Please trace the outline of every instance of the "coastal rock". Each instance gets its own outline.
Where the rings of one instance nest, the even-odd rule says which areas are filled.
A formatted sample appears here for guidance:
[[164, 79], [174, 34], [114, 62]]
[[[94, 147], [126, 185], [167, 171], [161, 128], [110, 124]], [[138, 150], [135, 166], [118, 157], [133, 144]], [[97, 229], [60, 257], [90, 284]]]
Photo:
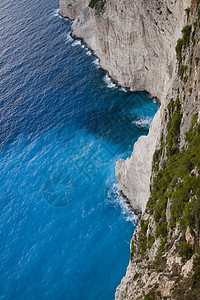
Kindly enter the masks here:
[[[186, 14], [184, 10], [189, 4], [190, 0], [176, 1], [171, 1], [167, 0], [163, 1], [149, 0], [136, 1], [124, 0], [106, 0], [105, 9], [105, 13], [99, 13], [94, 9], [89, 8], [86, 4], [86, 1], [79, 1], [85, 9], [80, 11], [72, 26], [72, 35], [78, 38], [82, 38], [88, 46], [100, 60], [100, 64], [120, 86], [129, 88], [133, 91], [146, 90], [152, 95], [156, 96], [162, 101], [165, 97], [172, 82], [175, 69], [174, 61], [176, 56], [175, 51], [175, 45], [177, 40], [180, 36], [181, 30], [186, 19]], [[75, 1], [74, 8], [77, 12], [77, 1]], [[69, 0], [65, 0], [65, 4], [69, 2]], [[64, 0], [60, 0], [62, 4]]]
[[151, 172], [152, 166], [152, 154], [154, 153], [156, 146], [159, 142], [160, 138], [160, 129], [161, 125], [160, 118], [160, 109], [156, 114], [152, 122], [148, 136], [141, 136], [135, 144], [133, 152], [130, 158], [123, 160], [122, 159], [116, 163], [115, 171], [116, 177], [119, 183], [120, 188], [125, 196], [129, 199], [131, 206], [136, 209], [140, 210], [143, 212], [145, 211], [146, 203], [150, 193], [149, 187], [150, 183]]
[[160, 117], [166, 105], [166, 98], [170, 91], [174, 78], [176, 70], [176, 55], [175, 48], [177, 40], [181, 35], [181, 30], [186, 20], [186, 14], [185, 10], [190, 3], [190, 0], [175, 1], [165, 0], [166, 1], [146, 0], [135, 1], [125, 0], [106, 0], [104, 12], [99, 12], [94, 8], [88, 7], [88, 1], [84, 0], [60, 0], [60, 14], [71, 19], [75, 19], [72, 25], [72, 35], [76, 38], [81, 38], [99, 59], [101, 67], [105, 69], [116, 83], [133, 91], [138, 91], [147, 90], [150, 94], [159, 98], [161, 105], [161, 112], [156, 115], [151, 127], [148, 137], [141, 137], [135, 145], [132, 156], [125, 161], [121, 160], [116, 164], [116, 176], [119, 182], [122, 192], [128, 199], [134, 209], [139, 209], [144, 211], [149, 195], [149, 187], [153, 154], [159, 143], [161, 124]]
[[89, 2], [89, 0], [81, 0], [83, 1], [77, 0], [59, 0], [59, 13], [61, 16], [69, 18], [70, 20], [74, 20], [79, 14], [82, 10], [83, 9], [88, 6]]

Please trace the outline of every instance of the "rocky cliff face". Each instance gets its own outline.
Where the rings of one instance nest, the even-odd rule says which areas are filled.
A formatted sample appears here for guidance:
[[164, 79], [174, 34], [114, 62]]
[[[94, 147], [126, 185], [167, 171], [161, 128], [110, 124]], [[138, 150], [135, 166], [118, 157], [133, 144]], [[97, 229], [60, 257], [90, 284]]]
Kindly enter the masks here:
[[150, 197], [145, 211], [140, 220], [131, 242], [131, 256], [127, 272], [116, 292], [116, 299], [181, 299], [199, 299], [200, 291], [200, 166], [200, 96], [199, 92], [200, 56], [200, 2], [194, 0], [186, 10], [187, 14], [187, 23], [182, 29], [182, 37], [177, 41], [176, 48], [177, 59], [175, 63], [177, 67], [173, 83], [166, 98], [167, 105], [163, 108], [161, 118], [161, 133], [159, 145], [154, 153], [152, 165]]
[[99, 59], [102, 67], [107, 70], [116, 83], [131, 90], [146, 90], [160, 99], [161, 105], [160, 109], [155, 116], [147, 137], [140, 137], [135, 145], [132, 156], [125, 161], [121, 159], [116, 166], [116, 176], [123, 194], [127, 197], [133, 208], [141, 210], [143, 214], [131, 242], [131, 258], [126, 274], [116, 292], [116, 299], [198, 299], [200, 276], [199, 241], [200, 215], [200, 125], [199, 77], [200, 67], [200, 44], [199, 40], [200, 32], [200, 0], [165, 0], [161, 1], [151, 0], [93, 0], [89, 1], [60, 0], [60, 13], [75, 20], [72, 27], [72, 35], [83, 40]]
[[69, 18], [70, 20], [74, 20], [84, 8], [88, 7], [89, 1], [90, 0], [81, 0], [83, 1], [77, 0], [59, 0], [59, 12], [61, 16]]
[[60, 13], [73, 19], [76, 17], [72, 27], [72, 32], [73, 36], [82, 38], [87, 45], [93, 50], [95, 55], [99, 57], [102, 68], [106, 69], [114, 80], [119, 84], [132, 90], [146, 90], [155, 96], [162, 100], [167, 92], [170, 84], [173, 78], [175, 54], [175, 43], [180, 36], [180, 32], [186, 19], [184, 10], [189, 4], [190, 0], [175, 1], [167, 0], [163, 1], [149, 0], [136, 1], [124, 0], [106, 0], [104, 4], [105, 8], [103, 13], [93, 8], [88, 7], [88, 1], [84, 0], [60, 0]]
[[175, 75], [176, 64], [174, 63], [176, 59], [175, 47], [177, 39], [181, 36], [181, 29], [186, 21], [186, 14], [185, 10], [188, 6], [191, 0], [174, 1], [168, 0], [164, 1], [150, 0], [135, 1], [125, 0], [99, 0], [103, 5], [103, 9], [99, 10], [94, 7], [90, 8], [87, 0], [60, 0], [60, 14], [75, 20], [72, 26], [72, 36], [82, 39], [100, 60], [100, 64], [110, 75], [115, 82], [124, 87], [128, 88], [133, 91], [146, 90], [160, 99], [162, 105], [161, 110], [154, 119], [150, 131], [149, 136], [140, 138], [136, 145], [132, 156], [126, 161], [121, 160], [116, 166], [116, 176], [119, 182], [121, 191], [128, 199], [133, 207], [144, 211], [149, 194], [149, 185], [151, 173], [152, 159], [155, 148], [160, 137], [161, 120], [160, 116], [166, 104], [166, 96], [170, 91]]
[[149, 190], [152, 165], [152, 159], [157, 143], [158, 145], [160, 140], [161, 124], [161, 119], [160, 114], [162, 113], [162, 109], [160, 109], [155, 116], [152, 122], [150, 130], [148, 136], [141, 136], [135, 144], [133, 152], [130, 158], [125, 159], [127, 160], [120, 159], [116, 164], [115, 171], [116, 177], [120, 185], [121, 190], [123, 195], [127, 198], [131, 205], [135, 210], [145, 212], [146, 204], [150, 194], [150, 188]]

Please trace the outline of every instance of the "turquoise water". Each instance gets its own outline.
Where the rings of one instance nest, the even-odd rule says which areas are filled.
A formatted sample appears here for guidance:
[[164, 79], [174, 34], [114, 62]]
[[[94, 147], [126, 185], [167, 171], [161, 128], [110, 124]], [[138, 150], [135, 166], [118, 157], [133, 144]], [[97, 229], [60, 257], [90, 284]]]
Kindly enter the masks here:
[[58, 4], [55, 0], [17, 1], [2, 0], [0, 4], [1, 15], [0, 74], [0, 207], [1, 214], [0, 227], [0, 299], [114, 299], [115, 289], [124, 275], [129, 261], [129, 243], [135, 227], [135, 218], [124, 201], [117, 193], [118, 187], [114, 172], [114, 167], [117, 160], [130, 156], [135, 142], [140, 135], [148, 133], [149, 125], [159, 106], [145, 93], [129, 93], [112, 84], [106, 74], [98, 65], [98, 60], [78, 42], [69, 37], [71, 22], [59, 17], [56, 8]]

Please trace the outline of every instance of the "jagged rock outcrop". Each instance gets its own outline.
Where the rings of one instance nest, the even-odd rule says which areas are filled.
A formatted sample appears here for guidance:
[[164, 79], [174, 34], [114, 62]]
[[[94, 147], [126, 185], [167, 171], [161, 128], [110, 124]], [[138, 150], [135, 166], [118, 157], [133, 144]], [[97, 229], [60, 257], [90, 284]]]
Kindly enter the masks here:
[[115, 170], [116, 177], [120, 185], [122, 192], [128, 199], [132, 207], [136, 210], [145, 211], [147, 199], [149, 198], [150, 192], [149, 188], [150, 184], [150, 180], [152, 167], [152, 156], [154, 152], [156, 147], [159, 143], [160, 139], [161, 125], [161, 120], [160, 116], [161, 110], [159, 110], [155, 116], [152, 122], [148, 136], [141, 136], [135, 144], [133, 152], [130, 158], [128, 158], [125, 160], [122, 159], [118, 161], [116, 165]]
[[70, 20], [74, 20], [84, 8], [88, 6], [89, 2], [89, 0], [59, 0], [59, 13], [61, 16], [69, 18]]

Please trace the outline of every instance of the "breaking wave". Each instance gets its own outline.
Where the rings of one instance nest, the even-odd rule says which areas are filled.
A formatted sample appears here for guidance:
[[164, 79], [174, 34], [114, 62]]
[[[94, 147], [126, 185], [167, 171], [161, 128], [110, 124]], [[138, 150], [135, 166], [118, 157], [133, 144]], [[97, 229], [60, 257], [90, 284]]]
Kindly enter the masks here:
[[130, 206], [125, 200], [121, 195], [120, 197], [119, 190], [119, 184], [115, 183], [111, 186], [111, 187], [109, 191], [108, 192], [108, 197], [110, 201], [115, 206], [120, 206], [122, 213], [125, 217], [127, 221], [132, 222], [135, 226], [136, 224], [138, 216], [134, 214], [130, 207]]
[[153, 117], [146, 117], [143, 116], [139, 117], [131, 123], [135, 124], [137, 127], [142, 128], [149, 129], [152, 121], [153, 119]]
[[103, 79], [105, 83], [106, 83], [108, 88], [113, 88], [111, 89], [117, 88], [117, 85], [116, 84], [112, 82], [111, 78], [106, 74]]

